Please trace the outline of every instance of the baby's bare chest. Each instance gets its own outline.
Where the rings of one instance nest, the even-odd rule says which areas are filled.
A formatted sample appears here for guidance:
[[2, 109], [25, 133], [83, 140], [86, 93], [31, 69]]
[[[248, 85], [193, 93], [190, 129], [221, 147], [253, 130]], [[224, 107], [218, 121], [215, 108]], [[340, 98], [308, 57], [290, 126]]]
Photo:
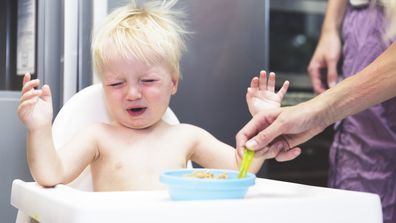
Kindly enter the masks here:
[[99, 157], [91, 164], [94, 180], [97, 184], [102, 185], [112, 182], [112, 184], [123, 185], [122, 188], [143, 188], [152, 187], [156, 189], [159, 183], [158, 180], [161, 173], [167, 170], [172, 169], [186, 168], [191, 146], [189, 143], [182, 140], [151, 140], [127, 142], [113, 141], [105, 141], [99, 144]]
[[119, 142], [115, 141], [101, 144], [99, 149], [100, 153], [98, 161], [102, 162], [107, 165], [114, 165], [118, 167], [123, 166], [130, 166], [132, 167], [137, 165], [140, 167], [148, 166], [147, 167], [153, 166], [170, 165], [186, 159], [189, 153], [191, 145], [187, 142], [183, 142], [183, 140], [162, 140], [158, 139], [156, 140], [144, 140], [132, 142]]

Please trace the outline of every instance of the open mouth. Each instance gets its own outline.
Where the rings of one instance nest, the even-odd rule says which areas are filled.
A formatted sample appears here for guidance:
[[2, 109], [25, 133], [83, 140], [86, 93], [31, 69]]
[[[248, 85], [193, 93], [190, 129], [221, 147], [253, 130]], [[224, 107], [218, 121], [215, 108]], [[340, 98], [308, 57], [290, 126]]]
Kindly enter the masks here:
[[137, 107], [135, 108], [127, 109], [128, 113], [129, 114], [133, 116], [137, 116], [143, 114], [147, 108], [145, 107]]

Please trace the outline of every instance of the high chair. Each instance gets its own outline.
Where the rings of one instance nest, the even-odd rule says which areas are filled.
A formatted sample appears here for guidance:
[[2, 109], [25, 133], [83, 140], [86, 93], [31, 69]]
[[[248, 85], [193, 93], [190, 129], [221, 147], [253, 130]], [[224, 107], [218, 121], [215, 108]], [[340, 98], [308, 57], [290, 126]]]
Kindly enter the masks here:
[[[196, 201], [171, 201], [167, 191], [139, 191], [117, 192], [92, 192], [92, 183], [88, 167], [75, 181], [68, 185], [58, 185], [53, 188], [44, 188], [33, 182], [24, 182], [20, 180], [14, 180], [11, 193], [11, 204], [18, 209], [17, 223], [41, 222], [46, 223], [71, 223], [146, 222], [162, 222], [183, 223], [187, 221], [192, 223], [243, 222], [255, 223], [262, 222], [286, 223], [295, 222], [348, 223], [352, 222], [367, 223], [382, 223], [381, 203], [378, 195], [374, 194], [325, 188], [285, 182], [260, 178], [256, 178], [256, 185], [250, 188], [245, 199]], [[75, 95], [63, 106], [53, 123], [53, 135], [56, 147], [60, 146], [68, 140], [77, 129], [84, 125], [95, 122], [106, 122], [110, 120], [105, 107], [103, 99], [102, 86], [98, 84], [86, 88]], [[172, 125], [180, 122], [169, 108], [163, 118]]]
[[[55, 118], [53, 123], [52, 130], [55, 148], [59, 148], [69, 140], [77, 130], [84, 126], [94, 123], [100, 122], [109, 123], [111, 119], [105, 105], [102, 84], [94, 84], [82, 90], [69, 99], [62, 107]], [[88, 166], [80, 175], [80, 176], [68, 185], [74, 188], [85, 191], [92, 191], [92, 183], [90, 170]], [[180, 124], [179, 120], [169, 107], [163, 117], [163, 120], [170, 124]], [[188, 161], [187, 167], [192, 168], [191, 161]], [[18, 216], [22, 214], [18, 212]]]

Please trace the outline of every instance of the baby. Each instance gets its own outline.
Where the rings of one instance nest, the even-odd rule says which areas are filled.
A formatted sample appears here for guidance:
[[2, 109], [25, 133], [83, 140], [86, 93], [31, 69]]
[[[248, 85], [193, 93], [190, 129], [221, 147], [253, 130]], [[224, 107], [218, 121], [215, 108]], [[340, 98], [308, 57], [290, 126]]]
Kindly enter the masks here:
[[[97, 123], [80, 130], [69, 142], [59, 149], [54, 148], [51, 125], [53, 116], [50, 87], [46, 85], [39, 89], [39, 79], [31, 80], [29, 73], [24, 76], [22, 94], [17, 112], [19, 117], [28, 129], [27, 149], [28, 161], [32, 176], [40, 185], [49, 186], [70, 183], [90, 164], [94, 191], [155, 190], [165, 187], [158, 181], [160, 175], [164, 170], [186, 168], [187, 162], [191, 160], [207, 168], [239, 169], [241, 158], [234, 148], [218, 140], [205, 130], [189, 124], [170, 125], [161, 120], [169, 104], [171, 96], [176, 93], [180, 76], [179, 64], [184, 46], [184, 36], [186, 32], [180, 20], [180, 12], [172, 8], [177, 1], [151, 1], [140, 7], [134, 3], [116, 10], [109, 14], [102, 25], [95, 30], [92, 41], [92, 56], [95, 69], [102, 83], [107, 107], [112, 119], [111, 124]], [[275, 77], [270, 75], [267, 87], [263, 90], [262, 86], [267, 85], [266, 77], [252, 80], [251, 89], [247, 97], [250, 111], [260, 110], [264, 107], [279, 106], [287, 86], [276, 95], [273, 90]], [[249, 172], [257, 173], [264, 162], [264, 158], [254, 158]], [[258, 105], [255, 101], [255, 96], [262, 96], [267, 91], [267, 100], [262, 100]]]

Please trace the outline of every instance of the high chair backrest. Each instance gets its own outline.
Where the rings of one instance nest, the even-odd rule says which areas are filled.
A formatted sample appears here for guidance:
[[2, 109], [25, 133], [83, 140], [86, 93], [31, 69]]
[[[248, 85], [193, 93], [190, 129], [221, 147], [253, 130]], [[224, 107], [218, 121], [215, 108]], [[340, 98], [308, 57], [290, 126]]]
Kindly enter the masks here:
[[[55, 148], [59, 148], [71, 138], [76, 131], [82, 127], [93, 123], [102, 122], [109, 123], [111, 119], [107, 111], [104, 100], [103, 89], [101, 84], [94, 84], [80, 91], [70, 98], [62, 107], [54, 120], [52, 129]], [[70, 186], [83, 190], [92, 191], [92, 181], [89, 167], [87, 167], [80, 176], [70, 183]], [[168, 108], [162, 119], [170, 124], [176, 124], [180, 123], [178, 119], [171, 109]], [[191, 165], [189, 161], [189, 166]]]

